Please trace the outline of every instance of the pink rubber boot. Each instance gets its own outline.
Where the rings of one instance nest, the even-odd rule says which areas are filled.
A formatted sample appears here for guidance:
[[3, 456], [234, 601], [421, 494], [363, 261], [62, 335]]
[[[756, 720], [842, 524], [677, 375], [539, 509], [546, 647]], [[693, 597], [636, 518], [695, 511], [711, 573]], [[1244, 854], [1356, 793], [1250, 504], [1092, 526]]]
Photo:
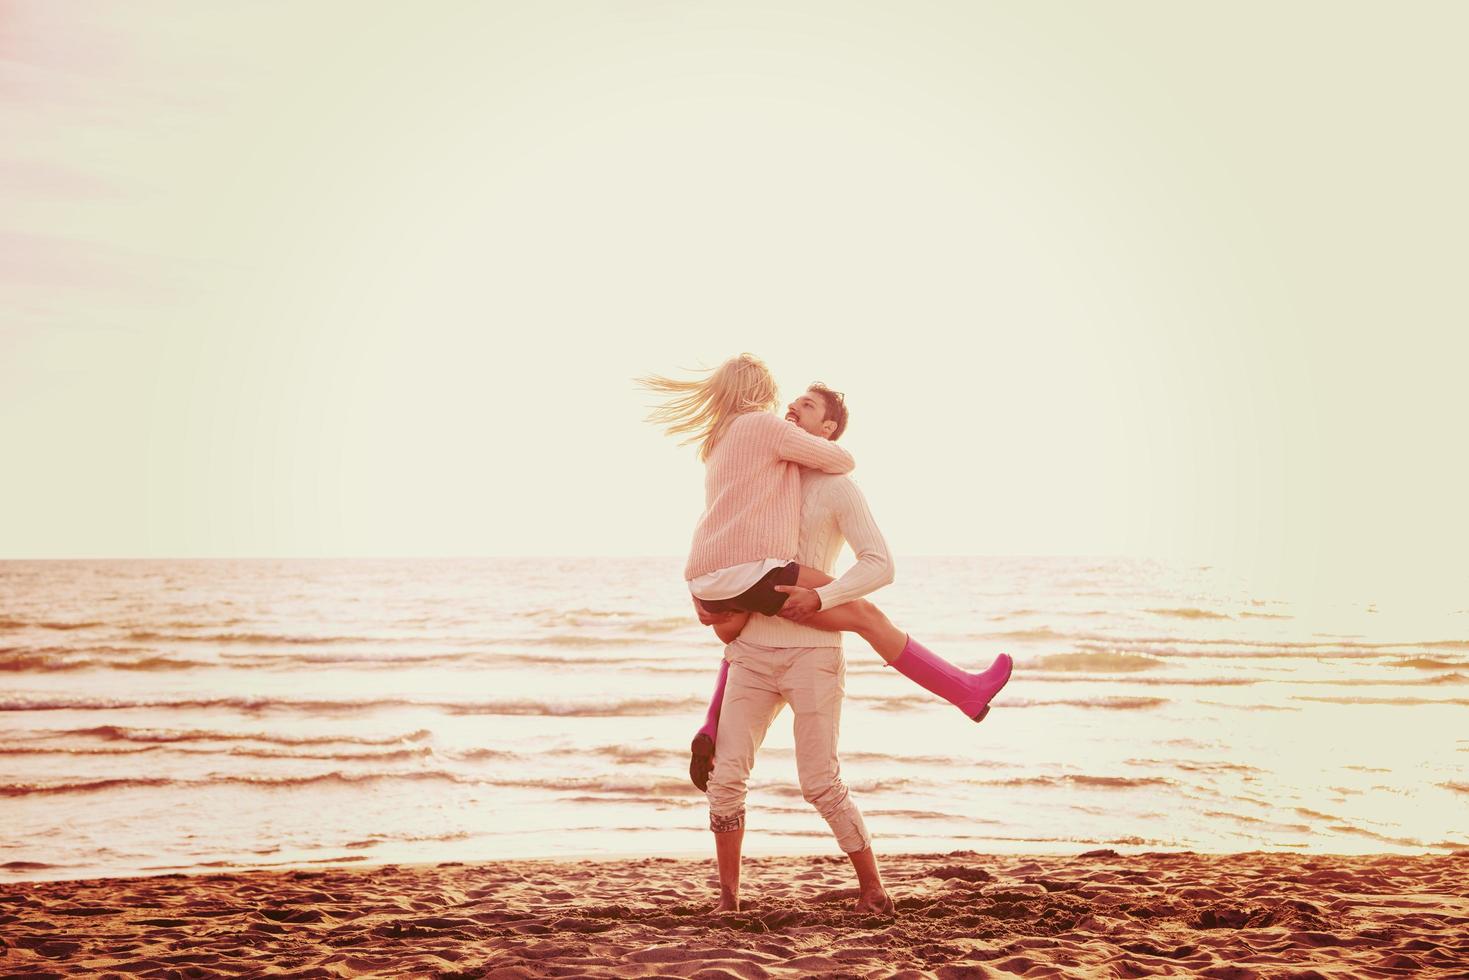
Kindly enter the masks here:
[[891, 666], [920, 686], [955, 705], [976, 723], [982, 721], [989, 711], [990, 700], [1006, 685], [1012, 673], [1013, 661], [1008, 654], [1001, 653], [989, 668], [978, 674], [972, 674], [947, 662], [909, 637], [903, 651]]
[[728, 661], [721, 661], [721, 666], [704, 724], [697, 732], [691, 744], [690, 779], [700, 791], [707, 791], [707, 782], [712, 769], [718, 722], [728, 675], [729, 666]]

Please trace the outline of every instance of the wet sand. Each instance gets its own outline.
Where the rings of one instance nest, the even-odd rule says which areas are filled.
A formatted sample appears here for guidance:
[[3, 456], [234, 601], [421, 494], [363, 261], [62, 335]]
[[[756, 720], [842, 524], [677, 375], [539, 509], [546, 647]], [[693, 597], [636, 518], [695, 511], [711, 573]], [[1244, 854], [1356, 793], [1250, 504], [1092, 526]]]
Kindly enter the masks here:
[[1058, 858], [958, 853], [885, 856], [884, 875], [899, 912], [895, 919], [854, 913], [851, 867], [839, 856], [746, 859], [742, 913], [709, 917], [715, 897], [713, 860], [536, 861], [275, 871], [0, 885], [0, 976], [342, 976], [529, 977], [552, 976], [750, 978], [770, 977], [1203, 976], [1219, 978], [1469, 976], [1469, 856], [1308, 856], [1261, 852], [1219, 856], [1184, 853], [1115, 854], [1108, 850]]

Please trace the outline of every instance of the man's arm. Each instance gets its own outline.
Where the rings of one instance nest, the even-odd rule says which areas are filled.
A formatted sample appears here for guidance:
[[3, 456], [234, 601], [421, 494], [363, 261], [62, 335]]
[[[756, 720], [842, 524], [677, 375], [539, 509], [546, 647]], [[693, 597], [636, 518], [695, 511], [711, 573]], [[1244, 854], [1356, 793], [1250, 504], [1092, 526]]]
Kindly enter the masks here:
[[895, 567], [884, 538], [871, 513], [865, 497], [851, 479], [834, 480], [828, 491], [834, 515], [842, 533], [857, 558], [857, 562], [836, 580], [815, 590], [821, 601], [821, 609], [826, 610], [862, 597], [891, 583], [895, 577]]

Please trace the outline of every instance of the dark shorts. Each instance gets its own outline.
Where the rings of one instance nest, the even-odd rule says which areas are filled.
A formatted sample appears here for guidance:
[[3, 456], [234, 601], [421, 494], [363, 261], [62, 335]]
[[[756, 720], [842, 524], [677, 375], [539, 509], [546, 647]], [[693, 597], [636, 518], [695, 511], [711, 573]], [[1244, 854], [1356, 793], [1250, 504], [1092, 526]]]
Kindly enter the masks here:
[[730, 612], [751, 612], [771, 616], [778, 614], [788, 597], [787, 593], [776, 591], [775, 586], [793, 586], [798, 578], [800, 567], [795, 561], [784, 566], [770, 570], [754, 585], [741, 594], [731, 598], [715, 600], [697, 599], [701, 606], [710, 613]]

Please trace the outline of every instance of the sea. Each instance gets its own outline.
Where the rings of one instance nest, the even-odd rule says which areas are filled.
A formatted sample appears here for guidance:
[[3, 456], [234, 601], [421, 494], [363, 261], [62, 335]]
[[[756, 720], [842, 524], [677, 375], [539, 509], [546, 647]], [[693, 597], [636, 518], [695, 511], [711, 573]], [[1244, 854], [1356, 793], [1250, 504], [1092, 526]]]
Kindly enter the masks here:
[[[703, 716], [724, 648], [693, 617], [678, 558], [0, 561], [0, 881], [333, 865], [711, 853], [706, 800], [687, 779], [688, 743]], [[1081, 853], [1089, 849], [1437, 853], [1469, 848], [1469, 606], [1403, 610], [1361, 596], [1330, 603], [1263, 588], [1213, 568], [1129, 559], [1064, 558], [900, 558], [897, 582], [873, 597], [896, 624], [954, 663], [979, 671], [1003, 651], [1015, 657], [1014, 677], [981, 725], [908, 682], [854, 635], [846, 639], [847, 680], [841, 727], [841, 771], [882, 852]], [[777, 716], [751, 774], [746, 854], [839, 853], [826, 825], [801, 795], [795, 770], [789, 709]]]

